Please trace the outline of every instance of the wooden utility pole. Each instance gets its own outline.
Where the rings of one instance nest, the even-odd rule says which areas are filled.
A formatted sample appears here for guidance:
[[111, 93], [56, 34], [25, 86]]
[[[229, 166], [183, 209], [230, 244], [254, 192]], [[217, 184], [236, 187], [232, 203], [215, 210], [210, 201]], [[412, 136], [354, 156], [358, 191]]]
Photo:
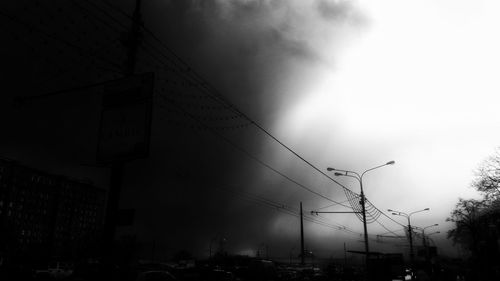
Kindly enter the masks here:
[[301, 242], [301, 255], [300, 253], [301, 259], [301, 264], [304, 265], [304, 259], [305, 253], [304, 244], [304, 240], [303, 223], [303, 217], [302, 202], [300, 202], [300, 224]]

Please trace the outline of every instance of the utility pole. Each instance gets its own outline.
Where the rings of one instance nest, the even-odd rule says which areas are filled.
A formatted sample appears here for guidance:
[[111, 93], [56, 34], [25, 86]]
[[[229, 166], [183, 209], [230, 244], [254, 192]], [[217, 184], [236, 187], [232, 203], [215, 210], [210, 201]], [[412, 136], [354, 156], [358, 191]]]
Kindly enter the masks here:
[[[425, 258], [428, 263], [429, 259], [429, 251], [428, 242], [426, 238], [425, 230], [428, 228], [437, 226], [440, 224], [433, 224], [428, 226], [421, 228], [423, 227], [415, 227], [415, 229], [418, 229], [422, 231], [422, 245], [424, 248]], [[439, 233], [438, 231], [437, 233]]]
[[425, 258], [426, 262], [429, 260], [429, 252], [425, 237], [425, 232], [426, 231], [422, 230], [422, 245], [424, 249]]
[[[362, 212], [350, 211], [311, 211], [311, 215], [317, 214], [315, 215], [317, 215], [321, 213], [338, 214], [347, 214], [349, 213], [358, 214]], [[346, 250], [346, 245], [344, 241], [344, 258], [345, 264], [347, 263]], [[368, 256], [368, 252], [366, 252], [366, 257], [365, 258]], [[366, 249], [364, 250], [366, 251]], [[365, 245], [366, 247], [366, 244]]]
[[301, 264], [304, 265], [304, 257], [305, 253], [304, 246], [304, 240], [303, 223], [303, 215], [302, 202], [300, 202], [300, 223], [301, 241], [301, 255], [300, 253], [301, 259]]
[[[107, 263], [111, 264], [113, 251], [114, 238], [116, 230], [117, 217], [119, 204], [120, 194], [123, 180], [124, 160], [116, 160], [111, 163], [110, 172], [110, 183], [106, 208], [105, 219], [103, 229], [103, 258]], [[124, 65], [125, 77], [130, 76], [134, 74], [136, 64], [137, 52], [140, 41], [140, 28], [142, 23], [141, 14], [141, 0], [136, 0], [136, 4], [133, 16], [132, 26], [123, 43], [127, 49], [127, 58]]]
[[361, 192], [360, 193], [360, 201], [362, 208], [363, 227], [364, 229], [364, 240], [366, 256], [365, 257], [365, 264], [367, 268], [367, 273], [369, 270], [369, 244], [368, 240], [367, 223], [366, 217], [365, 198], [362, 181], [362, 175], [359, 180]]
[[412, 230], [412, 226], [411, 228], [409, 217], [408, 219], [408, 229], [409, 235], [410, 253], [410, 259], [412, 266], [414, 262], [414, 252], [413, 247]]
[[346, 248], [346, 244], [345, 241], [343, 245], [344, 247], [344, 266], [348, 265], [347, 264], [347, 259]]
[[[111, 265], [112, 261], [113, 244], [115, 235], [120, 195], [123, 178], [124, 160], [114, 160], [109, 163], [110, 168], [109, 185], [102, 234], [101, 254], [105, 264]], [[136, 3], [132, 19], [132, 25], [130, 30], [126, 35], [122, 43], [127, 49], [127, 57], [123, 65], [125, 77], [134, 75], [137, 59], [137, 54], [141, 39], [141, 28], [142, 24], [141, 9], [141, 4], [142, 0], [136, 0]], [[74, 92], [115, 83], [124, 78], [116, 79], [77, 87], [68, 89], [60, 90], [36, 96], [17, 98], [14, 101], [21, 104], [25, 102]]]
[[132, 26], [124, 41], [124, 45], [128, 48], [127, 57], [125, 64], [125, 75], [127, 76], [131, 75], [135, 72], [135, 68], [137, 60], [137, 52], [140, 44], [142, 19], [141, 14], [141, 4], [142, 0], [136, 0], [136, 4], [133, 16]]
[[363, 177], [366, 173], [379, 168], [389, 165], [395, 164], [395, 161], [392, 160], [386, 163], [366, 170], [360, 174], [354, 171], [344, 170], [328, 167], [327, 170], [330, 171], [337, 171], [333, 174], [336, 176], [343, 176], [355, 178], [359, 182], [360, 188], [360, 200], [359, 202], [362, 208], [362, 219], [364, 231], [365, 258], [365, 268], [366, 266], [365, 275], [365, 279], [368, 280], [370, 279], [369, 272], [370, 272], [369, 255], [370, 255], [368, 238], [367, 226], [366, 211], [366, 199], [364, 194], [363, 185]]

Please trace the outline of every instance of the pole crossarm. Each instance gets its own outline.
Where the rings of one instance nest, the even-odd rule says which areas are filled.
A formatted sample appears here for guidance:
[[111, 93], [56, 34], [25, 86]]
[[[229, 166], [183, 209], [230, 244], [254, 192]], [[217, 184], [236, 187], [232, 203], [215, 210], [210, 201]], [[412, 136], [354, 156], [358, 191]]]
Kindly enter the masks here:
[[314, 214], [319, 215], [317, 214], [324, 213], [361, 213], [363, 212], [359, 212], [353, 211], [355, 212], [343, 211], [313, 211], [309, 212], [313, 215]]
[[403, 239], [406, 237], [404, 236], [398, 236], [382, 235], [377, 235], [377, 238], [390, 238]]
[[423, 232], [427, 229], [432, 227], [439, 226], [439, 224], [432, 224], [434, 225], [425, 226], [427, 227], [422, 227], [414, 226], [413, 228], [423, 231]]

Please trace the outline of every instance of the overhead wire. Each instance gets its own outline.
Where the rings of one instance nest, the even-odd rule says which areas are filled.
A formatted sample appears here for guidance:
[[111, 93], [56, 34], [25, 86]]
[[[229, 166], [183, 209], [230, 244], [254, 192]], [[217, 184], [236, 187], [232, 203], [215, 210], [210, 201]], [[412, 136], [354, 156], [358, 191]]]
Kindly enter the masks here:
[[[360, 196], [355, 193], [325, 173], [276, 137], [261, 125], [242, 112], [230, 102], [209, 83], [205, 79], [195, 72], [161, 40], [149, 29], [143, 25], [141, 25], [142, 29], [147, 33], [176, 59], [178, 63], [175, 63], [173, 60], [169, 59], [175, 65], [181, 64], [188, 75], [193, 75], [197, 86], [201, 86], [207, 90], [206, 94], [215, 98], [224, 104], [228, 105], [229, 108], [245, 118], [252, 124], [291, 153], [318, 172], [341, 187], [345, 192], [352, 209], [357, 209], [358, 203], [356, 199]], [[382, 215], [388, 218], [392, 221], [400, 225], [403, 225], [388, 216], [366, 199], [368, 207], [368, 215], [371, 217], [369, 222], [377, 221], [380, 216]], [[106, 1], [102, 2], [130, 19], [133, 18], [119, 9]], [[304, 188], [302, 185], [286, 176], [285, 178]], [[314, 193], [323, 198], [331, 201], [331, 199], [319, 194]], [[272, 170], [283, 176], [284, 175], [272, 167]], [[347, 207], [340, 202], [332, 201], [335, 203]], [[161, 54], [168, 59], [162, 52], [158, 52]], [[268, 165], [265, 166], [271, 169]], [[245, 154], [249, 155], [246, 151]]]
[[[244, 116], [251, 124], [255, 125], [269, 136], [291, 152], [307, 164], [325, 176], [339, 185], [343, 188], [350, 203], [352, 209], [358, 209], [361, 213], [361, 208], [359, 203], [357, 202], [360, 196], [346, 187], [341, 184], [320, 170], [315, 166], [283, 143], [258, 124], [236, 108], [231, 104], [229, 104], [230, 109], [235, 110], [240, 116]], [[368, 213], [367, 224], [375, 221], [382, 215], [386, 216], [381, 210], [377, 208], [368, 200], [366, 200], [368, 208], [367, 207]], [[331, 199], [324, 196], [316, 192], [305, 187], [301, 184], [285, 175], [273, 168], [264, 163], [260, 163], [286, 178], [290, 181], [306, 189], [327, 200], [332, 201]], [[338, 202], [334, 201], [334, 203], [349, 208], [349, 206], [343, 204], [343, 202]], [[196, 85], [204, 86], [209, 83], [204, 83], [197, 81]], [[361, 214], [357, 214], [358, 218], [363, 221], [363, 219]], [[261, 162], [259, 159], [255, 161]], [[397, 223], [398, 222], [390, 218], [392, 220]], [[227, 100], [223, 102], [228, 103]], [[160, 43], [163, 44], [160, 39]], [[189, 67], [185, 68], [189, 70]], [[249, 152], [245, 152], [246, 155]], [[154, 38], [159, 39], [155, 36]], [[249, 156], [252, 158], [254, 156]]]
[[[237, 145], [229, 139], [223, 135], [213, 130], [209, 130], [218, 136], [233, 147], [258, 163], [267, 168], [278, 174], [289, 181], [306, 190], [324, 199], [334, 203], [338, 204], [347, 208], [351, 208], [349, 206], [336, 201], [317, 192], [288, 176], [266, 163], [261, 160], [250, 153], [246, 150]], [[185, 111], [182, 107], [176, 107], [185, 113], [190, 117], [201, 124], [207, 126], [203, 122], [198, 119]], [[175, 106], [177, 105], [171, 100], [165, 99], [171, 103]]]
[[[96, 9], [98, 10], [112, 20], [117, 24], [124, 28], [128, 29], [130, 27], [125, 24], [123, 24], [120, 20], [116, 19], [117, 18], [113, 16], [104, 9], [100, 7], [96, 4], [91, 1], [87, 0], [82, 0], [92, 6]], [[132, 23], [133, 18], [132, 17], [127, 15], [126, 18], [128, 18]], [[110, 4], [105, 1], [98, 1], [106, 4], [109, 6]], [[115, 8], [115, 12], [119, 10]], [[75, 2], [75, 0], [72, 0], [72, 2]]]
[[[335, 204], [330, 204], [326, 206], [315, 209], [315, 211], [320, 210], [326, 209], [330, 207], [336, 206], [338, 204], [333, 203]], [[342, 203], [348, 203], [348, 200], [344, 200], [346, 201], [339, 202]]]
[[[178, 63], [183, 65], [184, 69], [188, 70], [188, 75], [190, 74], [194, 75], [195, 81], [200, 82], [196, 85], [199, 85], [208, 90], [207, 95], [217, 98], [217, 100], [222, 102], [227, 105], [229, 109], [236, 112], [240, 116], [242, 116], [262, 131], [267, 135], [273, 139], [303, 161], [316, 170], [345, 189], [347, 188], [327, 175], [311, 163], [305, 159], [293, 150], [271, 134], [265, 129], [245, 114], [239, 110], [226, 99], [211, 85], [197, 73], [193, 71], [189, 66], [166, 45], [165, 45], [161, 39], [156, 36], [152, 31], [143, 25], [141, 25], [142, 29], [147, 33], [175, 58], [178, 62]], [[348, 206], [332, 200], [312, 190], [308, 189], [317, 195], [334, 203], [350, 208]], [[121, 10], [110, 4], [106, 1], [104, 1], [107, 5], [118, 11]], [[162, 56], [168, 59], [162, 52], [159, 52]], [[125, 15], [127, 13], [119, 12]], [[173, 62], [177, 65], [179, 64]], [[294, 180], [293, 182], [297, 184]], [[289, 180], [291, 179], [287, 178]]]
[[[236, 195], [250, 200], [256, 203], [262, 204], [277, 210], [300, 218], [300, 211], [298, 211], [294, 208], [282, 203], [272, 200], [263, 197], [259, 195], [251, 194], [247, 192], [237, 191], [232, 188], [224, 187], [220, 185], [217, 185], [216, 188], [225, 190], [235, 194]], [[342, 225], [336, 225], [331, 223], [316, 219], [316, 218], [307, 214], [307, 212], [303, 212], [303, 219], [310, 222], [320, 225], [352, 234], [361, 235], [361, 233], [357, 233], [348, 229]]]
[[[259, 124], [238, 109], [220, 94], [216, 90], [216, 89], [200, 76], [189, 68], [185, 63], [152, 32], [148, 29], [142, 26], [150, 35], [166, 49], [182, 64], [186, 66], [187, 74], [192, 74], [191, 78], [195, 79], [197, 86], [200, 86], [208, 90], [208, 95], [215, 94], [216, 100], [222, 102], [226, 108], [236, 112], [238, 116], [242, 116], [259, 129], [294, 155], [314, 169], [340, 186], [345, 190], [351, 191], [335, 180], [327, 175], [310, 162], [293, 150], [293, 149], [282, 142]], [[35, 30], [46, 37], [53, 39], [80, 51], [80, 55], [89, 56], [82, 48], [55, 35], [38, 28], [0, 10], [0, 14], [12, 21], [25, 27], [31, 30]], [[311, 189], [291, 178], [252, 155], [248, 151], [244, 150], [230, 142], [231, 144], [251, 158], [300, 187], [322, 198], [337, 204], [348, 208], [352, 208], [358, 204], [351, 204], [351, 207], [339, 202], [333, 200]], [[106, 16], [122, 27], [127, 27], [106, 11], [89, 1], [84, 0]], [[81, 9], [84, 10], [98, 20], [117, 32], [118, 29], [108, 24], [100, 17], [95, 15], [88, 9], [79, 4], [75, 1], [71, 1]], [[379, 210], [374, 207], [368, 209], [371, 217], [375, 220], [380, 216], [380, 212], [375, 211]], [[98, 58], [118, 68], [120, 67], [113, 62], [102, 58]], [[106, 5], [111, 5], [105, 1], [104, 1]], [[374, 216], [371, 211], [375, 210]]]
[[[238, 110], [235, 106], [224, 100], [223, 102], [229, 104], [229, 108], [233, 110], [241, 116], [250, 121], [250, 123], [258, 128], [281, 145], [283, 147], [284, 147], [297, 157], [310, 166], [314, 169], [322, 174], [332, 181], [336, 183], [343, 188], [346, 195], [349, 198], [350, 208], [354, 208], [359, 205], [356, 200], [360, 196], [349, 189], [320, 170], [315, 166], [283, 143], [271, 134], [261, 126], [242, 112]], [[381, 211], [377, 208], [373, 206], [372, 210], [376, 211], [368, 214], [370, 218], [369, 222], [375, 221], [380, 215]], [[206, 86], [208, 83], [206, 82], [203, 83], [198, 80], [196, 85]], [[337, 204], [347, 207], [347, 206], [340, 202], [334, 202]], [[359, 215], [360, 221], [363, 218]], [[221, 95], [217, 95], [218, 98]], [[371, 206], [371, 203], [367, 204]], [[365, 201], [370, 202], [368, 200]], [[210, 95], [210, 93], [207, 94]]]
[[[36, 31], [46, 37], [57, 41], [62, 43], [65, 45], [70, 47], [75, 50], [78, 50], [80, 55], [86, 56], [92, 59], [96, 57], [87, 53], [87, 51], [73, 43], [69, 42], [41, 29], [36, 27], [32, 24], [27, 23], [14, 16], [9, 14], [0, 8], [0, 15], [20, 25], [29, 30]], [[116, 72], [120, 72], [118, 69], [121, 67], [116, 63], [112, 61], [106, 59], [100, 58], [99, 59], [108, 63], [113, 66], [117, 67]]]
[[377, 219], [376, 222], [386, 230], [389, 231], [386, 233], [390, 233], [396, 235], [394, 236], [398, 236], [397, 233], [394, 233], [396, 232], [389, 229], [379, 221]]

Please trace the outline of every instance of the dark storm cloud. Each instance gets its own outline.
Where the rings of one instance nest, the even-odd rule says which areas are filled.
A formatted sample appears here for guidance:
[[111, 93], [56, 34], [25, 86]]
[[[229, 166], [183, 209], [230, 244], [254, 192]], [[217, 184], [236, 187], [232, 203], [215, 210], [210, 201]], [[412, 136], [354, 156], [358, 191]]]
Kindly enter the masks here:
[[[316, 66], [331, 63], [323, 52], [326, 46], [316, 46], [317, 42], [327, 38], [341, 46], [341, 36], [336, 32], [338, 27], [360, 24], [351, 17], [360, 15], [352, 6], [335, 1], [312, 2], [275, 0], [269, 1], [193, 1], [176, 0], [150, 3], [144, 9], [149, 15], [144, 22], [182, 58], [242, 111], [267, 126], [271, 126], [274, 118], [298, 97], [296, 92], [284, 90], [297, 82], [292, 77], [309, 76], [307, 72]], [[156, 233], [172, 241], [178, 241], [177, 247], [185, 247], [200, 254], [207, 250], [210, 239], [217, 235], [226, 235], [235, 250], [254, 246], [264, 241], [274, 245], [279, 240], [293, 242], [298, 233], [285, 233], [279, 238], [270, 236], [271, 229], [280, 213], [249, 202], [221, 188], [225, 187], [237, 191], [267, 190], [266, 195], [278, 194], [277, 201], [283, 200], [289, 196], [279, 196], [287, 192], [278, 190], [287, 180], [274, 179], [274, 187], [259, 178], [259, 165], [240, 152], [209, 132], [193, 133], [185, 130], [181, 132], [177, 129], [174, 139], [168, 134], [157, 133], [156, 142], [180, 145], [174, 149], [162, 148], [157, 144], [153, 161], [156, 171], [152, 176], [155, 180], [137, 196], [131, 190], [127, 202], [140, 207], [140, 223], [144, 227], [141, 236], [147, 239], [148, 233]], [[226, 133], [240, 146], [253, 153], [258, 153], [262, 135], [256, 129]], [[162, 214], [170, 227], [157, 221], [158, 214]], [[289, 250], [290, 245], [281, 245], [282, 249]]]
[[[143, 17], [146, 25], [180, 57], [245, 113], [269, 126], [281, 110], [297, 98], [297, 93], [285, 90], [296, 77], [307, 76], [306, 72], [318, 64], [324, 64], [327, 59], [312, 39], [340, 36], [328, 33], [338, 25], [349, 21], [351, 14], [356, 14], [354, 8], [336, 1], [317, 1], [313, 2], [277, 0], [265, 1], [200, 1], [174, 0], [170, 1], [143, 1]], [[277, 213], [236, 197], [220, 187], [233, 188], [240, 191], [251, 189], [255, 180], [259, 181], [258, 165], [209, 130], [193, 129], [193, 120], [184, 117], [179, 124], [169, 123], [171, 117], [179, 112], [165, 111], [155, 105], [150, 158], [126, 163], [121, 207], [136, 209], [136, 222], [132, 231], [149, 251], [151, 241], [155, 240], [159, 250], [171, 252], [184, 248], [199, 254], [205, 253], [210, 239], [217, 235], [225, 235], [236, 247], [254, 246], [265, 240], [269, 243], [279, 240], [268, 235]], [[60, 29], [48, 31], [82, 48], [84, 52], [99, 56], [96, 63], [59, 41], [51, 39], [18, 25], [13, 29], [24, 41], [13, 41], [2, 51], [9, 58], [9, 68], [16, 70], [8, 84], [13, 91], [3, 98], [2, 122], [9, 132], [2, 140], [2, 151], [10, 157], [35, 163], [44, 169], [83, 175], [82, 161], [89, 155], [95, 156], [96, 134], [100, 111], [100, 93], [96, 91], [83, 91], [35, 102], [18, 110], [11, 108], [11, 98], [18, 96], [29, 96], [120, 77], [120, 72], [111, 74], [102, 70], [102, 66], [109, 66], [104, 60], [113, 60], [115, 68], [123, 64], [123, 48], [119, 39], [123, 35], [93, 17], [93, 12], [87, 17], [81, 8], [60, 0], [57, 5], [68, 5], [72, 8], [61, 13], [57, 10], [32, 8], [26, 18], [33, 17], [34, 22], [40, 22], [36, 15]], [[254, 153], [258, 152], [262, 135], [255, 129], [226, 132], [239, 145]], [[107, 184], [106, 168], [97, 168], [99, 176], [92, 178], [102, 184]], [[138, 54], [139, 64], [147, 56], [142, 48]], [[257, 182], [258, 187], [272, 189], [266, 182]], [[287, 181], [280, 178], [272, 188], [276, 188]], [[71, 23], [76, 17], [84, 23], [75, 26]], [[151, 66], [143, 67], [139, 71], [152, 71]], [[123, 8], [130, 14], [133, 4]], [[71, 55], [63, 56], [57, 50]], [[282, 192], [274, 189], [272, 195]], [[99, 12], [101, 20], [106, 16]], [[152, 39], [144, 34], [145, 40]]]
[[[155, 6], [151, 5], [156, 16], [145, 20], [174, 50], [212, 83], [225, 95], [252, 116], [261, 118], [270, 112], [281, 110], [298, 97], [293, 93], [284, 93], [283, 85], [292, 73], [304, 72], [304, 76], [308, 75], [307, 71], [316, 65], [332, 63], [318, 51], [319, 46], [311, 39], [330, 38], [335, 41], [337, 25], [357, 25], [353, 18], [361, 18], [360, 13], [351, 5], [346, 4], [342, 1], [315, 1], [311, 2], [275, 0], [268, 1], [181, 1], [161, 1]], [[341, 38], [336, 45], [341, 45]]]
[[364, 19], [360, 14], [355, 12], [355, 10], [352, 6], [352, 2], [346, 1], [335, 1], [335, 2], [324, 0], [320, 0], [322, 1], [317, 1], [317, 9], [320, 15], [325, 19], [339, 22], [346, 21], [352, 22], [361, 21]]

